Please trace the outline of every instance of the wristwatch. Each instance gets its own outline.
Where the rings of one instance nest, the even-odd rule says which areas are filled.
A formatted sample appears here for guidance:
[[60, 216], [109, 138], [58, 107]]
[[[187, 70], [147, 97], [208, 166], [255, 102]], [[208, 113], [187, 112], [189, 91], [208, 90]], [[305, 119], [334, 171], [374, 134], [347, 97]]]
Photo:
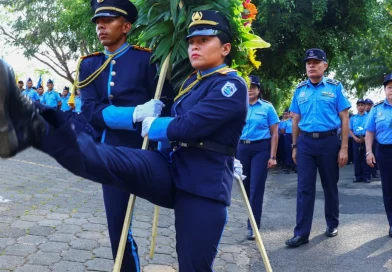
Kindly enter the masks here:
[[291, 147], [292, 149], [297, 148], [297, 144], [291, 144]]

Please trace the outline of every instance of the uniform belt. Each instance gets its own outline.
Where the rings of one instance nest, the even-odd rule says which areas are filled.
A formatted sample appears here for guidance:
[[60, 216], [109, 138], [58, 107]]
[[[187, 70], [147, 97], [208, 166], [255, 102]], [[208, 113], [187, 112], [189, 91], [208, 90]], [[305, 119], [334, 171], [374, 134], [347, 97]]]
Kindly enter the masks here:
[[180, 142], [171, 142], [173, 148], [179, 147], [190, 148], [195, 148], [202, 149], [219, 153], [224, 155], [231, 156], [235, 156], [236, 152], [236, 148], [209, 141], [204, 141], [202, 142], [198, 142], [196, 143], [192, 142], [188, 143]]
[[364, 135], [354, 135], [359, 138], [364, 138], [366, 136]]
[[323, 132], [311, 132], [301, 131], [301, 134], [312, 138], [315, 139], [325, 138], [325, 137], [337, 135], [337, 129]]
[[391, 149], [392, 148], [392, 144], [382, 144], [378, 143], [379, 147], [380, 148]]
[[270, 140], [270, 138], [266, 138], [268, 139], [254, 140], [256, 141], [244, 140], [240, 140], [240, 143], [243, 144], [252, 144], [259, 143], [261, 142]]

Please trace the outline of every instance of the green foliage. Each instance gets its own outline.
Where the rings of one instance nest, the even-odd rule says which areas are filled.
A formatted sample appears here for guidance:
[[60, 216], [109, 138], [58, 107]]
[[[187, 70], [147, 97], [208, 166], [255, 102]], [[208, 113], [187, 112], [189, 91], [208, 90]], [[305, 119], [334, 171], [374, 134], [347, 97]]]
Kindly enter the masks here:
[[171, 0], [169, 5], [167, 0], [136, 0], [135, 4], [140, 12], [135, 26], [131, 32], [131, 36], [137, 36], [139, 43], [154, 50], [152, 61], [162, 62], [171, 52], [170, 64], [173, 65], [172, 78], [172, 84], [177, 91], [185, 78], [192, 70], [189, 64], [187, 51], [188, 45], [185, 39], [188, 26], [191, 20], [191, 16], [195, 11], [208, 10], [217, 10], [224, 14], [226, 14], [230, 21], [234, 39], [231, 54], [235, 61], [233, 67], [237, 69], [244, 75], [248, 75], [253, 68], [253, 64], [249, 61], [249, 50], [253, 48], [262, 48], [270, 46], [251, 32], [250, 27], [244, 27], [245, 20], [240, 16], [243, 9], [242, 0], [218, 1], [205, 0], [191, 1], [184, 1], [184, 6], [179, 8], [180, 0]]
[[[260, 35], [272, 45], [270, 49], [259, 51], [257, 56], [263, 63], [262, 69], [257, 72], [266, 88], [266, 98], [270, 100], [278, 107], [290, 100], [295, 84], [306, 78], [305, 67], [302, 61], [305, 50], [314, 47], [321, 48], [327, 53], [329, 65], [329, 71], [343, 71], [335, 78], [342, 80], [346, 84], [354, 73], [346, 70], [351, 64], [353, 54], [356, 54], [355, 50], [362, 49], [363, 43], [363, 38], [369, 36], [375, 18], [383, 20], [385, 13], [378, 0], [298, 0], [294, 1], [278, 0], [273, 1], [265, 0], [253, 0], [257, 5], [259, 13], [257, 21], [253, 26], [255, 32]], [[358, 56], [358, 63], [362, 63], [364, 73], [367, 68], [378, 70], [377, 60], [373, 58], [364, 59]], [[366, 50], [373, 51], [374, 41], [381, 38], [377, 35], [371, 37], [372, 43]], [[378, 49], [382, 50], [383, 45], [379, 44]], [[346, 77], [340, 78], [344, 71]], [[373, 56], [380, 54], [376, 50]]]

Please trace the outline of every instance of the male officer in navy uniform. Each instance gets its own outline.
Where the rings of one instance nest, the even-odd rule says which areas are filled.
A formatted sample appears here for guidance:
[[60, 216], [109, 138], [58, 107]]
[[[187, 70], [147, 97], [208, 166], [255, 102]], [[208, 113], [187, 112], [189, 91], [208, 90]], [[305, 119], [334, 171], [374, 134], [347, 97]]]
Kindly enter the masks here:
[[[77, 86], [80, 90], [82, 105], [82, 112], [91, 127], [95, 140], [113, 146], [123, 146], [135, 148], [141, 148], [143, 140], [141, 136], [141, 124], [136, 124], [149, 110], [155, 111], [159, 115], [162, 102], [158, 100], [151, 100], [154, 96], [157, 80], [157, 71], [156, 64], [150, 64], [151, 50], [127, 44], [127, 35], [138, 15], [136, 7], [128, 0], [92, 0], [91, 2], [94, 13], [92, 20], [95, 24], [98, 39], [105, 48], [104, 52], [96, 53], [81, 58], [79, 73], [79, 81]], [[130, 194], [126, 192], [111, 186], [103, 185], [103, 194], [108, 224], [109, 234], [114, 258], [116, 257], [127, 206]], [[140, 271], [140, 267], [137, 246], [134, 240], [130, 229], [121, 271]], [[174, 98], [169, 87], [164, 87], [163, 96]], [[89, 77], [101, 69], [102, 70], [94, 81]], [[166, 100], [167, 109], [170, 110], [170, 102]]]
[[[298, 178], [296, 226], [294, 230], [294, 237], [286, 241], [286, 245], [293, 247], [308, 243], [312, 223], [315, 199], [317, 170], [318, 168], [325, 197], [325, 215], [327, 226], [325, 234], [328, 238], [338, 235], [337, 229], [339, 222], [339, 202], [337, 185], [339, 178], [339, 167], [346, 165], [348, 157], [348, 111], [350, 104], [345, 96], [342, 84], [335, 80], [323, 77], [328, 65], [326, 55], [324, 51], [316, 48], [307, 50], [304, 60], [308, 79], [297, 86], [290, 108], [293, 113], [292, 134], [293, 138], [292, 151], [293, 160], [297, 164]], [[337, 130], [341, 125], [341, 144], [337, 134]]]

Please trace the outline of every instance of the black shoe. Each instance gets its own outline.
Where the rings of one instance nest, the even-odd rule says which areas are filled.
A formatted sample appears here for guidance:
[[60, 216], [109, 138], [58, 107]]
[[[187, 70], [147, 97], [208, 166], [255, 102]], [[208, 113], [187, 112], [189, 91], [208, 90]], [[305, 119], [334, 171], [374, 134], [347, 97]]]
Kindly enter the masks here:
[[392, 237], [392, 225], [389, 230], [389, 236]]
[[365, 179], [364, 182], [366, 183], [370, 183], [372, 181], [369, 179]]
[[255, 235], [253, 234], [253, 230], [248, 230], [247, 240], [255, 240]]
[[8, 158], [30, 146], [36, 146], [40, 144], [44, 135], [46, 135], [46, 123], [38, 113], [32, 101], [21, 94], [15, 82], [15, 77], [11, 68], [4, 60], [0, 59], [0, 144], [0, 158]]
[[327, 228], [325, 232], [325, 235], [328, 237], [334, 237], [338, 235], [338, 231], [337, 228]]
[[354, 178], [353, 183], [358, 183], [363, 181], [360, 179], [355, 179]]
[[375, 174], [371, 176], [373, 177], [371, 178], [379, 178], [381, 177], [377, 174]]
[[288, 169], [284, 170], [285, 175], [286, 174], [290, 174], [290, 170], [286, 170]]
[[285, 242], [286, 245], [292, 247], [297, 247], [303, 244], [305, 244], [309, 243], [309, 241], [308, 237], [296, 236], [294, 236], [294, 237], [290, 239]]

